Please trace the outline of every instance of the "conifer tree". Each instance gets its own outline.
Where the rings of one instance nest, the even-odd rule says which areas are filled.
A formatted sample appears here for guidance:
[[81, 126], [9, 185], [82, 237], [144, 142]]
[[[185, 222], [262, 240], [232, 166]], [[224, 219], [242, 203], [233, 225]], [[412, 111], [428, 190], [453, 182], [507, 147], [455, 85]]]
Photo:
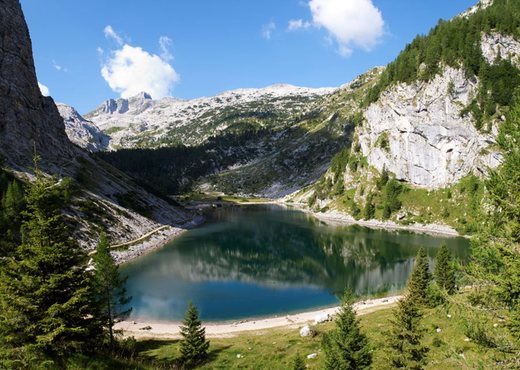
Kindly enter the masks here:
[[391, 355], [391, 368], [421, 370], [425, 364], [428, 348], [422, 344], [423, 330], [420, 326], [420, 322], [422, 318], [422, 314], [417, 303], [409, 296], [399, 301], [397, 307], [394, 312], [394, 317], [390, 322], [391, 328], [386, 334]]
[[520, 189], [520, 96], [516, 96], [516, 102], [511, 110], [507, 119], [501, 126], [499, 135], [497, 140], [504, 154], [504, 161], [499, 169], [490, 173], [490, 177], [486, 182], [487, 191], [489, 198], [489, 209], [484, 216], [483, 225], [472, 244], [472, 255], [473, 261], [471, 272], [482, 284], [484, 288], [488, 287], [492, 289], [502, 306], [510, 311], [508, 326], [520, 349], [520, 209], [519, 205]]
[[359, 321], [356, 316], [352, 303], [352, 294], [346, 290], [342, 299], [342, 303], [337, 317], [335, 320], [336, 327], [331, 332], [327, 333], [324, 337], [322, 346], [326, 356], [325, 363], [325, 368], [330, 370], [353, 369], [362, 369], [369, 368], [372, 362], [372, 356], [367, 337], [361, 331]]
[[293, 364], [293, 370], [305, 370], [306, 368], [304, 360], [299, 353], [295, 358]]
[[367, 220], [373, 219], [375, 214], [375, 206], [373, 202], [373, 195], [371, 192], [367, 197], [364, 209], [363, 216], [364, 219]]
[[427, 303], [428, 293], [428, 287], [431, 282], [432, 278], [429, 269], [429, 265], [427, 256], [426, 252], [424, 248], [420, 248], [416, 257], [414, 267], [410, 276], [408, 283], [409, 299], [413, 301], [419, 305], [423, 305]]
[[180, 345], [180, 363], [184, 366], [190, 368], [198, 365], [205, 361], [208, 357], [209, 341], [206, 340], [205, 335], [205, 328], [203, 327], [199, 318], [198, 311], [195, 305], [190, 300], [183, 322], [183, 326], [181, 326], [181, 334], [183, 338]]
[[453, 265], [453, 261], [450, 253], [446, 245], [442, 244], [437, 254], [436, 258], [436, 262], [434, 272], [434, 277], [437, 284], [440, 288], [445, 289], [448, 294], [453, 294], [456, 290], [456, 285], [455, 270]]
[[21, 214], [20, 214], [23, 209], [24, 201], [24, 196], [23, 189], [19, 182], [14, 180], [9, 182], [4, 196], [2, 199], [2, 207], [5, 217], [9, 219], [11, 223], [15, 223], [16, 221], [20, 219]]
[[96, 248], [96, 253], [94, 257], [95, 275], [95, 283], [96, 293], [99, 301], [101, 312], [100, 319], [104, 328], [108, 329], [110, 343], [110, 347], [113, 348], [114, 342], [114, 332], [113, 328], [114, 324], [128, 316], [133, 308], [126, 307], [132, 298], [127, 296], [125, 286], [127, 279], [120, 276], [118, 267], [115, 263], [110, 253], [108, 240], [105, 233], [101, 233], [99, 241]]
[[61, 214], [60, 187], [56, 182], [37, 173], [37, 179], [30, 187], [26, 195], [27, 209], [23, 226], [23, 241], [14, 254], [0, 262], [0, 356], [6, 365], [11, 358], [21, 358], [31, 353], [49, 358], [57, 358], [86, 347], [85, 343], [97, 340], [99, 333], [95, 318], [97, 313], [91, 286], [91, 275], [86, 270], [86, 256], [76, 242], [72, 239]]

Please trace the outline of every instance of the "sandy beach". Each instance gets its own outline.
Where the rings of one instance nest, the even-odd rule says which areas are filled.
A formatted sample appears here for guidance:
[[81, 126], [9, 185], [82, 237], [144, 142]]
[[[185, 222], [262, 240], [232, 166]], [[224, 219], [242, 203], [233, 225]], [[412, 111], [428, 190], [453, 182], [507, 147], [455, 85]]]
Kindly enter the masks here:
[[[332, 316], [337, 313], [338, 307], [333, 307], [294, 314], [282, 315], [266, 318], [254, 318], [236, 321], [237, 322], [208, 323], [204, 323], [208, 337], [231, 337], [243, 332], [252, 331], [259, 331], [282, 327], [295, 328], [299, 328], [307, 324], [312, 325], [316, 317], [328, 314]], [[142, 321], [138, 320], [134, 321], [129, 320], [118, 323], [115, 328], [123, 331], [124, 336], [132, 336], [136, 338], [151, 338], [174, 339], [180, 337], [179, 322], [173, 321]], [[392, 296], [383, 298], [371, 299], [360, 301], [354, 304], [355, 309], [359, 315], [365, 314], [393, 306], [403, 296]]]

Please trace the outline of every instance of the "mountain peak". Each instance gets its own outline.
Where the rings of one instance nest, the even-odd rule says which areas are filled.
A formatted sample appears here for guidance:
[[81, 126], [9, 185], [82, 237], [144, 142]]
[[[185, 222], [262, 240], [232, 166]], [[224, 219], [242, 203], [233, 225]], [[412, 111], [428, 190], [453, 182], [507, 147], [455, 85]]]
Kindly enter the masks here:
[[152, 100], [152, 96], [146, 92], [144, 91], [142, 91], [137, 94], [129, 98], [129, 100], [135, 100], [139, 99], [144, 100]]

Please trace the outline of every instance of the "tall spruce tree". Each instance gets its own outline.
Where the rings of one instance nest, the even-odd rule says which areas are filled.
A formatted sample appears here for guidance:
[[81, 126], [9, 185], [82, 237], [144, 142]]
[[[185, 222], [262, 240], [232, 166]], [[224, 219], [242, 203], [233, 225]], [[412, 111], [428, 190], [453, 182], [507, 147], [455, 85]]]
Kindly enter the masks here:
[[29, 188], [26, 197], [27, 209], [23, 226], [23, 241], [14, 254], [0, 262], [0, 356], [7, 369], [15, 363], [10, 360], [20, 361], [34, 355], [55, 359], [89, 347], [86, 343], [95, 342], [99, 337], [99, 328], [95, 319], [97, 312], [91, 287], [91, 274], [86, 271], [86, 255], [72, 238], [61, 213], [61, 187], [54, 179], [45, 178], [37, 171], [37, 179]]
[[22, 218], [22, 212], [25, 206], [24, 192], [21, 183], [15, 179], [9, 181], [4, 173], [0, 173], [0, 178], [2, 175], [6, 177], [0, 180], [0, 192], [3, 192], [0, 204], [0, 234], [2, 237], [0, 240], [0, 257], [5, 256], [12, 255], [16, 247], [20, 242], [20, 230]]
[[434, 271], [434, 277], [437, 284], [440, 288], [445, 289], [448, 294], [453, 294], [456, 290], [456, 283], [455, 270], [452, 258], [446, 244], [442, 244], [438, 252], [436, 257], [436, 261]]
[[205, 361], [208, 357], [209, 342], [205, 338], [205, 328], [202, 326], [196, 306], [190, 301], [187, 309], [181, 330], [181, 334], [183, 338], [180, 344], [180, 356], [179, 361], [181, 365], [188, 368], [197, 366]]
[[127, 317], [130, 313], [132, 309], [127, 306], [131, 299], [126, 293], [126, 284], [127, 278], [121, 278], [118, 267], [115, 263], [110, 253], [108, 240], [105, 233], [101, 233], [99, 241], [96, 248], [96, 253], [94, 257], [95, 277], [95, 287], [100, 306], [101, 312], [99, 317], [104, 327], [108, 330], [110, 345], [112, 349], [114, 345], [114, 324]]
[[414, 267], [410, 276], [408, 283], [409, 299], [415, 303], [419, 305], [423, 305], [427, 303], [428, 297], [428, 287], [432, 280], [431, 275], [429, 271], [429, 265], [428, 258], [426, 252], [424, 248], [420, 248], [417, 254], [415, 261]]
[[486, 185], [489, 203], [483, 216], [483, 225], [472, 244], [472, 273], [482, 284], [482, 288], [490, 288], [504, 308], [510, 310], [510, 316], [508, 322], [512, 335], [517, 341], [517, 346], [520, 347], [520, 209], [519, 205], [520, 193], [520, 97], [517, 96], [514, 104], [506, 120], [501, 126], [497, 141], [505, 155], [500, 169], [491, 172]]
[[325, 368], [330, 370], [363, 369], [369, 368], [372, 362], [372, 353], [366, 335], [361, 332], [359, 321], [356, 317], [352, 302], [352, 292], [346, 291], [342, 298], [342, 303], [338, 315], [335, 320], [335, 328], [324, 336], [322, 346], [326, 357], [325, 362]]
[[423, 345], [422, 340], [424, 331], [420, 326], [420, 322], [422, 318], [422, 314], [417, 303], [409, 296], [399, 301], [397, 307], [394, 312], [394, 318], [390, 321], [391, 327], [389, 331], [385, 333], [390, 351], [391, 355], [391, 367], [399, 369], [421, 370], [426, 363], [427, 347]]

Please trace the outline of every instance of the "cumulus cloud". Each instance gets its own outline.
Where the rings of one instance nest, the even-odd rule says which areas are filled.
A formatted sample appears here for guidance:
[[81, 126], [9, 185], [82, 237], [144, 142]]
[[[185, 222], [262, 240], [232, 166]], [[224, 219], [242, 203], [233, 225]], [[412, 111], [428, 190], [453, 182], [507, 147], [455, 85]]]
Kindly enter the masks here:
[[[101, 74], [113, 91], [120, 93], [121, 98], [127, 98], [144, 91], [150, 94], [153, 98], [158, 99], [170, 95], [174, 86], [181, 78], [167, 60], [160, 56], [148, 52], [139, 47], [124, 44], [119, 49], [111, 51], [109, 57], [102, 63]], [[173, 57], [168, 52], [168, 58]]]
[[114, 41], [119, 45], [122, 46], [123, 44], [123, 40], [121, 36], [113, 29], [111, 25], [107, 25], [104, 29], [104, 34], [107, 39], [110, 39]]
[[262, 29], [261, 34], [264, 39], [269, 40], [271, 39], [272, 33], [276, 28], [276, 24], [272, 21], [262, 26]]
[[40, 91], [43, 96], [50, 96], [50, 91], [48, 87], [43, 84], [39, 82], [38, 83], [38, 84]]
[[349, 56], [352, 52], [352, 47], [357, 46], [367, 50], [372, 49], [380, 40], [384, 31], [384, 21], [381, 13], [379, 9], [375, 7], [371, 0], [310, 0], [309, 5], [312, 14], [313, 24], [316, 26], [325, 28], [338, 44], [339, 53], [344, 56]]
[[290, 20], [288, 23], [288, 31], [292, 31], [300, 29], [306, 29], [312, 26], [311, 22], [302, 20], [303, 19], [298, 19], [296, 20]]
[[312, 27], [319, 28], [324, 28], [329, 34], [326, 40], [337, 44], [338, 52], [345, 57], [351, 55], [353, 47], [359, 47], [366, 50], [371, 50], [380, 40], [384, 32], [384, 21], [380, 10], [373, 4], [372, 0], [308, 0], [308, 6], [311, 12], [312, 21], [305, 21], [302, 19], [290, 20], [288, 24], [288, 31], [293, 31]]

